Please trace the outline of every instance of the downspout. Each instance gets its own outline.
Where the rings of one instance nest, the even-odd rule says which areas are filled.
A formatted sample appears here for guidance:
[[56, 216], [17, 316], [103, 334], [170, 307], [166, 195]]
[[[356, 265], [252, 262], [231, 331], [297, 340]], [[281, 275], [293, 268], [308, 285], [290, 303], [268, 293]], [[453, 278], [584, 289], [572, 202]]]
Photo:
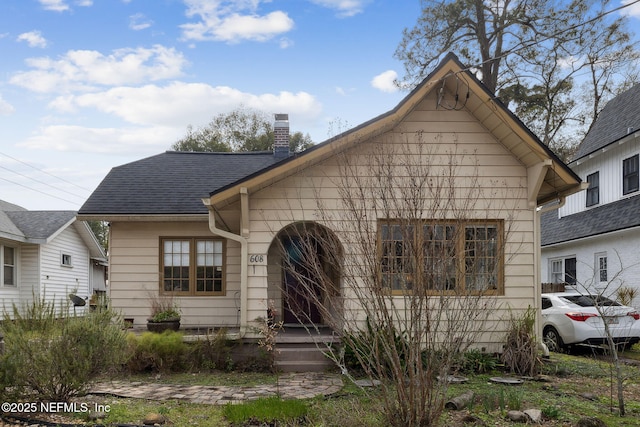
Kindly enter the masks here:
[[202, 199], [204, 204], [207, 206], [209, 213], [209, 229], [214, 234], [239, 243], [241, 248], [240, 271], [240, 330], [239, 337], [241, 338], [245, 336], [247, 330], [248, 318], [248, 309], [247, 305], [248, 301], [248, 239], [249, 232], [248, 221], [248, 190], [244, 186], [240, 190], [241, 212], [241, 235], [217, 228], [215, 216], [216, 214], [214, 207], [210, 203], [210, 199]]

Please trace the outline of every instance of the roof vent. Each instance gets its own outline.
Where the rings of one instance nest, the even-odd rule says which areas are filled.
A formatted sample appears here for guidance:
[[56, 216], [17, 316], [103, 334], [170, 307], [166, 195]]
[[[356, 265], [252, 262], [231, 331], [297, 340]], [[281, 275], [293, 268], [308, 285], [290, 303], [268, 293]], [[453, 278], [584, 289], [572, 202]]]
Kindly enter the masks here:
[[628, 127], [627, 130], [627, 135], [632, 133], [634, 132], [634, 128], [632, 127]]

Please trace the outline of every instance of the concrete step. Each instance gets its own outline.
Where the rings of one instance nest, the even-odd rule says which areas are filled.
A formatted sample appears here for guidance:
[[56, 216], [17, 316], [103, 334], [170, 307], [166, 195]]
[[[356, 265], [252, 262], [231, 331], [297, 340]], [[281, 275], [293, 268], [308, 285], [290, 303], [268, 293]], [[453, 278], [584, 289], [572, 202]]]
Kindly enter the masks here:
[[289, 343], [287, 344], [280, 344], [276, 346], [275, 357], [275, 366], [282, 372], [319, 372], [328, 370], [333, 366], [333, 362], [328, 358], [324, 354], [320, 348], [313, 344], [307, 343]]

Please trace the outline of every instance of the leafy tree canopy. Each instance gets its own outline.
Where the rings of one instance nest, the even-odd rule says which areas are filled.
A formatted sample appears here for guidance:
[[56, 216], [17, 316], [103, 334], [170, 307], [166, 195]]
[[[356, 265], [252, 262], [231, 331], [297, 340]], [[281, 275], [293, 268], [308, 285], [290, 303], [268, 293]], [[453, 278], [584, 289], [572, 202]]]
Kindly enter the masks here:
[[[187, 129], [187, 135], [173, 144], [172, 149], [179, 151], [206, 152], [238, 152], [261, 151], [272, 151], [274, 140], [273, 119], [265, 113], [241, 107], [229, 113], [221, 113], [214, 117], [210, 123], [206, 126], [195, 130], [190, 124]], [[299, 132], [295, 132], [290, 135], [290, 152], [299, 152], [313, 145], [310, 135]]]

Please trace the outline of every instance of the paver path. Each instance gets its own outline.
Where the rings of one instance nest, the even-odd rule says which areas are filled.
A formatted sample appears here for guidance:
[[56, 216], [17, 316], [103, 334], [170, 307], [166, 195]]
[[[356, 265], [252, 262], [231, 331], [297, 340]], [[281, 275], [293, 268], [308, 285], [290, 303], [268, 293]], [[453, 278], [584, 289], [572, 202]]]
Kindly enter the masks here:
[[152, 383], [118, 381], [99, 383], [90, 388], [90, 394], [106, 394], [122, 397], [155, 400], [166, 400], [175, 399], [204, 404], [216, 404], [237, 403], [258, 398], [279, 395], [284, 399], [303, 399], [312, 398], [319, 395], [328, 395], [338, 392], [343, 386], [342, 380], [338, 374], [319, 373], [293, 373], [281, 375], [278, 380], [278, 385], [270, 384], [243, 387], [237, 386], [219, 386], [179, 385]]

